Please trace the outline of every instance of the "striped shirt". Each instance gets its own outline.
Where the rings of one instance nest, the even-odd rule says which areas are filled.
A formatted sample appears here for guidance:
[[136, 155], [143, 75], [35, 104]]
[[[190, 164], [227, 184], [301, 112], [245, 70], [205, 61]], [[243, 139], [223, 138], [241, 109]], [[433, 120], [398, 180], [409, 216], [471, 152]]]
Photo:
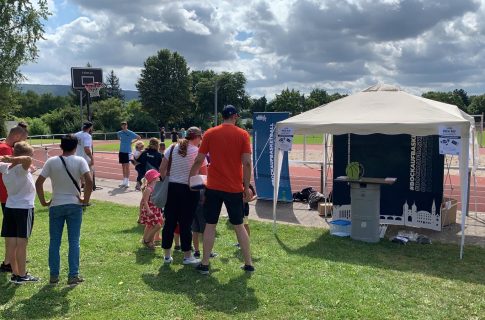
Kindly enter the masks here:
[[[172, 155], [172, 163], [171, 165], [169, 182], [184, 184], [188, 185], [189, 176], [190, 170], [198, 153], [198, 147], [189, 144], [187, 148], [187, 154], [184, 158], [178, 153], [179, 147], [178, 143], [174, 148], [175, 148]], [[172, 147], [166, 149], [164, 157], [169, 160], [170, 152]], [[207, 165], [206, 159], [202, 165]]]

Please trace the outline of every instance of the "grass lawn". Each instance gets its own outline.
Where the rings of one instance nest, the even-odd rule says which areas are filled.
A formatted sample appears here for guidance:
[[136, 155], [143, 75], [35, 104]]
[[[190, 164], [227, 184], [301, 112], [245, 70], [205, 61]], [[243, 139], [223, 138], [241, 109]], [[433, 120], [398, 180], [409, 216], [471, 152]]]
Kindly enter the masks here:
[[[61, 251], [61, 283], [54, 287], [48, 284], [49, 271], [47, 264], [48, 238], [48, 213], [46, 208], [37, 208], [33, 234], [29, 246], [29, 269], [31, 273], [42, 278], [42, 282], [20, 286], [9, 284], [7, 274], [0, 274], [0, 319], [269, 319], [483, 319], [485, 315], [485, 250], [470, 246], [466, 248], [464, 261], [458, 260], [458, 245], [433, 244], [428, 246], [413, 244], [402, 246], [385, 241], [378, 244], [368, 244], [330, 236], [325, 230], [282, 225], [278, 226], [278, 236], [273, 236], [271, 224], [251, 221], [251, 235], [256, 271], [252, 276], [238, 269], [242, 262], [240, 251], [233, 246], [236, 237], [224, 219], [219, 224], [215, 250], [221, 255], [212, 261], [210, 276], [199, 275], [191, 266], [181, 266], [182, 253], [174, 253], [174, 264], [163, 266], [161, 248], [154, 252], [144, 249], [139, 242], [143, 229], [136, 224], [137, 208], [97, 202], [84, 215], [81, 245], [81, 272], [87, 281], [73, 289], [65, 285], [67, 270], [67, 238], [65, 234]], [[0, 254], [4, 254], [2, 244]]]
[[41, 145], [60, 144], [60, 139], [54, 138], [47, 138], [43, 139], [39, 138], [30, 138], [26, 141], [30, 144], [33, 145]]

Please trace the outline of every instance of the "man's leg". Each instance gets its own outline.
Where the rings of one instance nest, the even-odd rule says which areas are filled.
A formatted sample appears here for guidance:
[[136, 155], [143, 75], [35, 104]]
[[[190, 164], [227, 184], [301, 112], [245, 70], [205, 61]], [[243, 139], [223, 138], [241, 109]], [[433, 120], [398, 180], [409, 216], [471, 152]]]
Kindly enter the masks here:
[[28, 239], [24, 238], [15, 238], [16, 242], [15, 254], [16, 262], [17, 273], [14, 273], [21, 276], [25, 276], [26, 274], [26, 257], [27, 255], [26, 250], [28, 242]]
[[72, 204], [68, 206], [68, 211], [66, 215], [66, 220], [67, 226], [69, 247], [68, 252], [69, 274], [67, 275], [71, 278], [79, 275], [80, 248], [80, 235], [82, 220], [82, 207], [76, 204]]
[[204, 265], [208, 265], [209, 263], [210, 255], [212, 251], [214, 245], [215, 237], [215, 233], [217, 224], [213, 224], [207, 223], [203, 234], [203, 258], [201, 263]]
[[9, 261], [10, 265], [12, 269], [12, 273], [16, 275], [19, 275], [18, 265], [16, 257], [16, 250], [17, 242], [15, 237], [6, 237], [5, 240], [6, 246], [7, 258]]
[[60, 269], [60, 249], [65, 219], [63, 212], [65, 205], [57, 206], [49, 208], [49, 232], [50, 238], [48, 259], [51, 277], [58, 277]]
[[244, 260], [246, 265], [248, 265], [252, 266], [252, 262], [250, 250], [250, 243], [248, 234], [243, 224], [238, 224], [240, 225], [235, 225], [234, 227], [238, 241], [240, 245]]
[[[4, 241], [5, 247], [5, 253], [3, 263], [4, 267], [5, 266], [10, 264], [10, 261], [8, 255], [7, 244], [6, 240]], [[5, 214], [5, 203], [1, 203], [2, 213], [4, 217]], [[4, 220], [3, 223], [5, 223]]]

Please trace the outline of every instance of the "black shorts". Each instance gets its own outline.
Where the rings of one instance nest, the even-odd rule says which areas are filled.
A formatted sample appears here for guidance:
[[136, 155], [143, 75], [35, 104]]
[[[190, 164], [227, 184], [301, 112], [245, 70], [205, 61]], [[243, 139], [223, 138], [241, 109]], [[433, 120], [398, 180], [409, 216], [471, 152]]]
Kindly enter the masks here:
[[5, 203], [1, 203], [2, 213], [3, 215], [5, 211]]
[[130, 162], [129, 155], [130, 155], [129, 153], [119, 152], [119, 163], [121, 164], [128, 163]]
[[235, 225], [239, 225], [243, 223], [244, 214], [243, 211], [243, 193], [233, 193], [220, 191], [216, 190], [206, 189], [205, 195], [204, 212], [204, 216], [206, 220], [206, 223], [213, 224], [217, 224], [222, 206], [223, 202], [225, 204], [231, 224]]
[[2, 226], [1, 233], [1, 237], [22, 238], [29, 238], [31, 234], [34, 222], [34, 209], [18, 209], [10, 208], [6, 207], [4, 213]]
[[206, 222], [204, 216], [204, 212], [203, 205], [199, 204], [196, 210], [194, 215], [194, 219], [192, 225], [192, 232], [203, 233], [205, 229]]

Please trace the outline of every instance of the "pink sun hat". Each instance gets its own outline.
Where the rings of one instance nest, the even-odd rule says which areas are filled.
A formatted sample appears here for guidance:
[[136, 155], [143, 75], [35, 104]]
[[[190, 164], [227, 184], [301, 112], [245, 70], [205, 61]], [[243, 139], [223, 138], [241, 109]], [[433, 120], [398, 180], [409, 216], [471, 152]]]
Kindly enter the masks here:
[[157, 170], [153, 169], [149, 169], [145, 174], [145, 179], [146, 179], [148, 183], [150, 183], [154, 180], [159, 178], [160, 177], [160, 173]]

